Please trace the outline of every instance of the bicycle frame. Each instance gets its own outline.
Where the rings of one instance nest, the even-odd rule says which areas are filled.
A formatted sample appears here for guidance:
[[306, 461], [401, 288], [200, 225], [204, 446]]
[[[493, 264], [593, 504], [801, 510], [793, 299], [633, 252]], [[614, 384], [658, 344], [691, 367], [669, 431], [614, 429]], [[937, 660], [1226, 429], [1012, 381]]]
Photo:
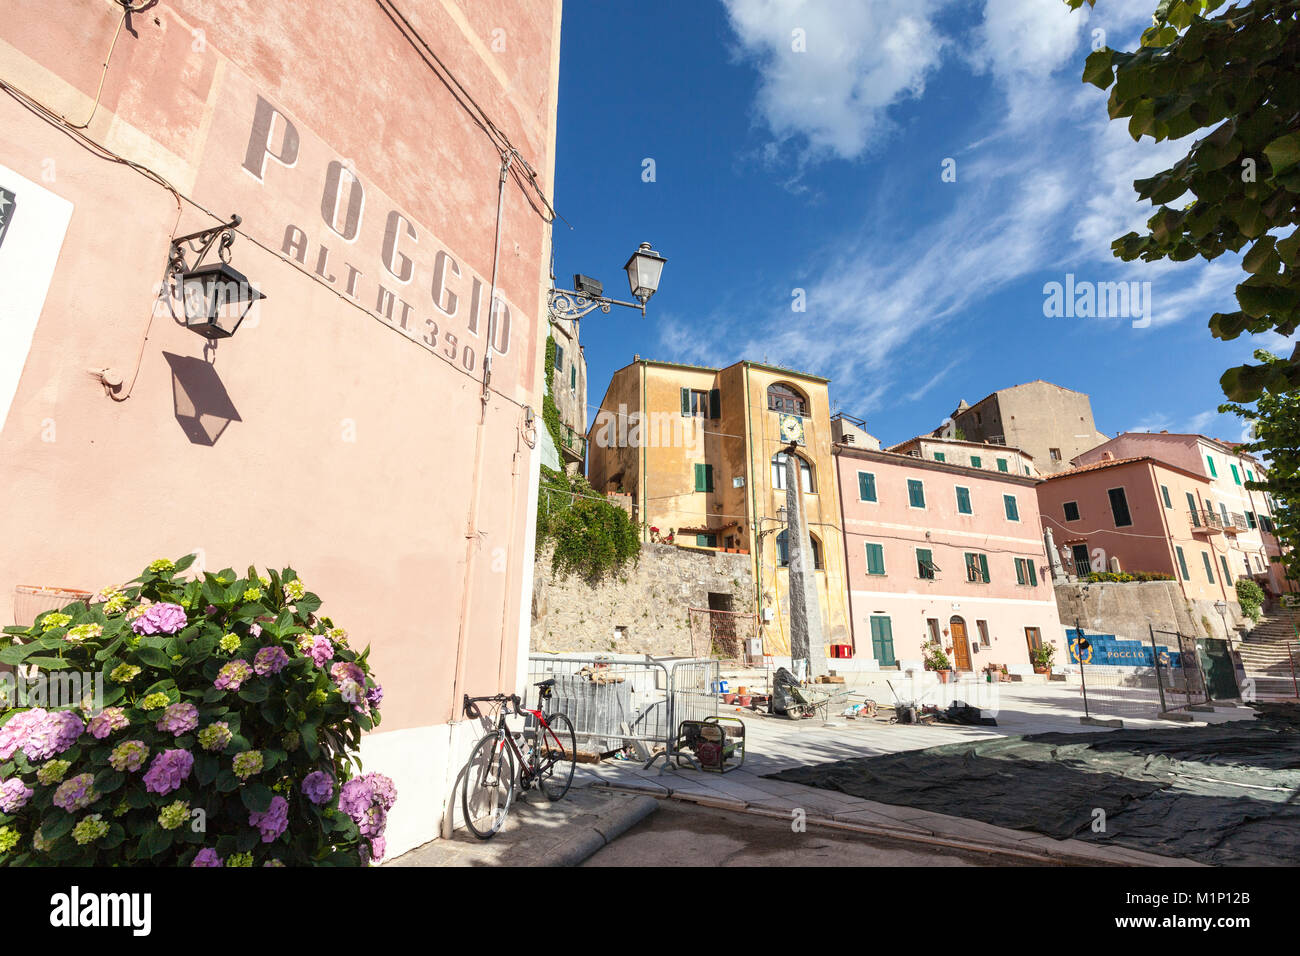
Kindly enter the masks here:
[[[565, 753], [564, 745], [546, 720], [542, 710], [524, 708], [519, 698], [515, 696], [502, 701], [503, 705], [498, 714], [495, 730], [497, 741], [495, 752], [499, 754], [508, 746], [518, 762], [521, 785], [526, 789], [530, 786], [534, 777], [542, 775], [554, 766]], [[530, 715], [537, 721], [537, 733], [531, 754], [532, 760], [520, 749], [507, 725], [506, 718], [512, 714], [518, 716]], [[545, 763], [540, 762], [538, 752], [544, 746], [549, 756]], [[542, 695], [544, 700], [550, 695]], [[477, 699], [467, 699], [467, 703]], [[545, 739], [548, 733], [551, 740]], [[514, 710], [509, 708], [513, 702]]]

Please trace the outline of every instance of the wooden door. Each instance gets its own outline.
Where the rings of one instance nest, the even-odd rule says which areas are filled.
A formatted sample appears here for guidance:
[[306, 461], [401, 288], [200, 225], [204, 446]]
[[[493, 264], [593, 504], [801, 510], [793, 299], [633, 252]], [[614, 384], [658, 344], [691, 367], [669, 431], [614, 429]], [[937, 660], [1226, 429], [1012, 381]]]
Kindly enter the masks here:
[[954, 655], [954, 667], [958, 670], [967, 671], [972, 669], [970, 645], [966, 627], [963, 619], [959, 617], [953, 617], [950, 622], [950, 633], [952, 638]]

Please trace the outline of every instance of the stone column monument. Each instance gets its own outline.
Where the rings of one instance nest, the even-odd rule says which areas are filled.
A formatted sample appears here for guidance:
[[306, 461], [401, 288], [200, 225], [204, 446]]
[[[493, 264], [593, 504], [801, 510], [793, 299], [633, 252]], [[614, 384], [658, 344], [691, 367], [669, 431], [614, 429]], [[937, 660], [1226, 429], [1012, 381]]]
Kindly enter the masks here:
[[1070, 578], [1062, 564], [1061, 557], [1055, 546], [1052, 529], [1048, 527], [1044, 534], [1046, 550], [1048, 555], [1052, 574], [1053, 585], [1069, 583]]
[[799, 460], [792, 445], [787, 449], [786, 472], [787, 493], [786, 528], [789, 579], [790, 644], [795, 676], [801, 681], [826, 672], [826, 664], [823, 629], [812, 553], [803, 505], [803, 497]]

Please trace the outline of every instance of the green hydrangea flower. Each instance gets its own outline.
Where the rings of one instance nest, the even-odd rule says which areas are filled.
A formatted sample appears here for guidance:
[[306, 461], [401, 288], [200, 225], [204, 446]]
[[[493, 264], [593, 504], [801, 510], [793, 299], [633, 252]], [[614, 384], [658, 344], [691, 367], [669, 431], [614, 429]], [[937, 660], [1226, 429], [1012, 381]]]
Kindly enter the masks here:
[[301, 600], [304, 596], [306, 592], [305, 588], [300, 580], [296, 579], [284, 583], [283, 591], [286, 601], [294, 601]]
[[67, 760], [52, 759], [47, 761], [37, 769], [37, 779], [43, 785], [48, 786], [61, 781], [71, 765]]
[[165, 829], [171, 830], [179, 828], [189, 817], [189, 807], [188, 802], [178, 800], [162, 808], [158, 817], [159, 824]]
[[111, 680], [120, 684], [126, 684], [131, 682], [141, 671], [140, 667], [124, 663], [119, 665], [110, 672], [109, 676]]
[[33, 849], [40, 852], [47, 850], [51, 842], [46, 840], [39, 829], [33, 833], [32, 842]]
[[11, 851], [19, 842], [19, 833], [8, 826], [2, 826], [0, 829], [0, 853], [6, 853]]
[[157, 559], [149, 564], [149, 571], [155, 573], [160, 573], [172, 571], [175, 567], [174, 563], [168, 559]]
[[245, 853], [237, 853], [229, 855], [225, 862], [226, 867], [241, 867], [250, 868], [253, 864], [253, 858], [250, 851]]
[[101, 819], [101, 814], [91, 814], [80, 821], [74, 828], [72, 832], [73, 839], [80, 845], [91, 843], [107, 834], [110, 828], [109, 824]]
[[45, 615], [41, 623], [43, 632], [47, 632], [55, 628], [65, 626], [71, 622], [72, 618], [70, 615], [56, 612]]
[[198, 732], [198, 742], [203, 749], [210, 752], [222, 751], [229, 743], [233, 736], [226, 721], [212, 723]]
[[309, 697], [309, 701], [317, 705], [322, 705], [327, 701], [328, 697], [327, 692], [321, 689], [316, 689]]
[[287, 752], [293, 752], [297, 750], [300, 745], [301, 739], [298, 731], [289, 731], [282, 737], [282, 744]]
[[129, 599], [123, 594], [119, 593], [110, 597], [104, 605], [103, 610], [106, 615], [113, 615], [118, 614], [126, 610], [129, 605]]
[[87, 623], [72, 628], [67, 632], [66, 640], [71, 643], [77, 643], [89, 639], [100, 637], [103, 632], [102, 626], [96, 623]]
[[262, 595], [261, 589], [257, 588], [249, 588], [244, 591], [243, 596], [243, 600], [248, 601], [256, 601], [261, 599]]
[[263, 754], [256, 750], [250, 750], [235, 755], [232, 764], [233, 773], [241, 779], [245, 779], [263, 770]]
[[259, 575], [257, 579], [262, 587], [265, 588], [270, 586], [270, 580], [263, 576]]
[[122, 800], [113, 811], [113, 817], [120, 817], [126, 814], [131, 809], [126, 800]]
[[325, 632], [325, 636], [336, 646], [346, 648], [348, 647], [348, 633], [344, 628], [338, 627], [331, 627]]
[[236, 634], [226, 634], [220, 640], [218, 644], [219, 649], [225, 653], [230, 654], [237, 650], [241, 644], [241, 640]]
[[152, 710], [164, 707], [170, 702], [167, 693], [155, 692], [144, 697], [139, 703], [139, 707], [144, 710]]

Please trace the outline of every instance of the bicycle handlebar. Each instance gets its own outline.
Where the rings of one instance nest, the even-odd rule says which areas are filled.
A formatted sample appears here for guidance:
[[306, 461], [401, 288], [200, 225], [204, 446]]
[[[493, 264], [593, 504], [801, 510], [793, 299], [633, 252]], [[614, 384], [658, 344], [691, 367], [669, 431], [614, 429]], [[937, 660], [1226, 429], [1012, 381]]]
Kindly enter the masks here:
[[469, 719], [481, 719], [483, 715], [476, 705], [479, 701], [505, 705], [505, 712], [508, 716], [511, 712], [510, 707], [512, 703], [514, 708], [513, 712], [516, 716], [522, 714], [522, 701], [519, 695], [512, 695], [499, 694], [490, 696], [474, 697], [464, 696], [463, 705], [463, 712]]

